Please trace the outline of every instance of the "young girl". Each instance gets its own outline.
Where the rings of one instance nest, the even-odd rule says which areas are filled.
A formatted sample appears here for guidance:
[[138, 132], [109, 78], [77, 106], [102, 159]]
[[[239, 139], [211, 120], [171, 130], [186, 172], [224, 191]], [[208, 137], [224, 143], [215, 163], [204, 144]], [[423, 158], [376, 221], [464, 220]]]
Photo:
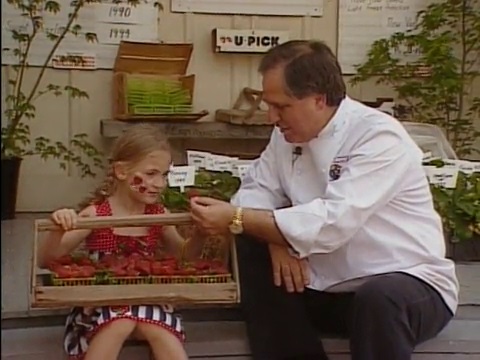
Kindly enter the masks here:
[[[113, 216], [122, 216], [165, 213], [166, 209], [157, 203], [159, 196], [167, 185], [167, 176], [171, 162], [171, 156], [168, 142], [162, 133], [154, 126], [138, 125], [129, 128], [114, 144], [107, 175], [103, 185], [81, 206], [82, 210], [78, 213], [71, 209], [62, 209], [54, 212], [52, 216], [53, 221], [61, 226], [62, 230], [50, 232], [39, 247], [39, 263], [43, 266], [56, 259], [70, 253], [85, 240], [85, 246], [92, 257], [101, 258], [108, 254], [123, 255], [134, 253], [153, 255], [159, 240], [173, 254], [192, 258], [199, 255], [203, 245], [199, 242], [189, 242], [189, 246], [184, 249], [185, 242], [173, 226], [154, 226], [147, 228], [113, 228], [90, 230], [74, 230], [78, 217]], [[169, 305], [155, 306], [141, 304], [137, 306], [127, 306], [88, 308], [74, 308], [67, 319], [65, 343], [65, 349], [71, 359], [96, 360], [116, 360], [125, 340], [132, 336], [149, 341], [155, 360], [179, 360], [188, 359], [183, 347], [184, 334], [179, 315]]]

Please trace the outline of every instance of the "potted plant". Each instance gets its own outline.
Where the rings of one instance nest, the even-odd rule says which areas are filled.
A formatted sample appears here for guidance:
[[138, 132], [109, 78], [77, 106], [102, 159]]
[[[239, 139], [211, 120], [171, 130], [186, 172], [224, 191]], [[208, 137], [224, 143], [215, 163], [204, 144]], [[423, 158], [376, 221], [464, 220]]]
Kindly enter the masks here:
[[[480, 134], [475, 125], [480, 121], [480, 97], [478, 85], [476, 89], [471, 85], [480, 78], [480, 21], [479, 0], [443, 0], [429, 5], [423, 10], [418, 12], [415, 27], [408, 31], [395, 33], [389, 37], [374, 42], [368, 51], [366, 61], [356, 66], [357, 74], [350, 80], [354, 84], [372, 79], [378, 84], [386, 84], [396, 91], [396, 116], [401, 121], [429, 123], [440, 126], [459, 158], [467, 158], [480, 150], [473, 145]], [[479, 213], [479, 190], [478, 174], [469, 174], [460, 173], [456, 189], [447, 189], [432, 185], [432, 192], [436, 209], [443, 218], [450, 256], [457, 260], [479, 259], [480, 242], [478, 233]], [[402, 61], [398, 54], [405, 55], [405, 52], [417, 54], [412, 61]]]
[[[225, 201], [229, 201], [239, 188], [240, 184], [240, 179], [227, 172], [214, 172], [203, 170], [199, 170], [195, 177], [195, 186], [187, 187], [183, 193], [177, 188], [167, 188], [161, 195], [160, 202], [172, 212], [185, 212], [189, 211], [189, 199], [194, 196], [206, 196]], [[207, 236], [202, 254], [202, 258], [211, 259], [220, 259], [226, 264], [229, 259], [229, 247], [230, 241], [225, 239], [225, 236]], [[186, 226], [177, 226], [181, 234], [186, 238], [204, 236], [197, 232], [193, 226], [188, 225]]]
[[[480, 261], [480, 173], [471, 173], [469, 174], [459, 171], [455, 188], [447, 188], [432, 184], [431, 187], [435, 207], [442, 219], [446, 236], [450, 240], [448, 244], [447, 255], [456, 260], [467, 261]], [[433, 160], [424, 165], [440, 167], [446, 166], [442, 160]]]
[[[379, 84], [384, 84], [393, 88], [397, 96], [397, 116], [403, 121], [430, 123], [438, 126], [443, 129], [448, 140], [459, 157], [465, 157], [479, 151], [472, 145], [480, 134], [474, 125], [480, 118], [480, 97], [478, 84], [476, 90], [472, 85], [475, 80], [479, 78], [480, 60], [480, 4], [479, 0], [444, 0], [431, 4], [417, 14], [416, 26], [410, 30], [396, 33], [389, 37], [374, 42], [368, 52], [366, 61], [356, 67], [357, 73], [351, 80], [353, 84], [373, 79]], [[406, 53], [417, 53], [413, 60], [405, 62], [398, 56]]]

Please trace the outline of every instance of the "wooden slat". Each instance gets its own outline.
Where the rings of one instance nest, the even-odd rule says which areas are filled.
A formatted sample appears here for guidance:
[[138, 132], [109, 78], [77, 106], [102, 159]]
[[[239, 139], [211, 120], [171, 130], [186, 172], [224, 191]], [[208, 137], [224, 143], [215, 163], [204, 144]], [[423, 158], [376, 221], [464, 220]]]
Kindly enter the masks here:
[[[114, 227], [136, 227], [160, 225], [177, 225], [190, 224], [192, 221], [190, 213], [173, 213], [171, 214], [145, 215], [127, 216], [120, 217], [116, 216], [95, 217], [89, 218], [79, 218], [75, 229], [94, 229]], [[46, 231], [55, 230], [59, 228], [53, 221], [46, 219], [36, 220], [35, 223], [37, 231]]]
[[[226, 139], [267, 140], [270, 138], [274, 126], [266, 125], [258, 125], [252, 126], [238, 125], [216, 122], [206, 122], [180, 123], [155, 123], [166, 135], [170, 139], [193, 139], [197, 138], [206, 139]], [[127, 128], [134, 124], [115, 120], [106, 119], [101, 121], [101, 136], [108, 138], [115, 138], [121, 135]]]
[[[185, 346], [190, 359], [201, 359], [242, 360], [251, 359], [251, 354], [245, 332], [243, 323], [239, 322], [184, 322], [187, 338]], [[418, 346], [411, 360], [476, 360], [480, 358], [479, 341], [480, 332], [478, 328], [472, 328], [468, 321], [458, 320], [453, 320], [439, 336], [426, 342], [423, 346], [423, 350]], [[57, 348], [61, 350], [64, 331], [64, 326], [37, 328], [2, 330], [2, 358], [7, 355], [24, 355], [29, 352], [35, 352], [39, 353], [47, 349]], [[323, 342], [330, 359], [341, 360], [350, 360], [347, 340], [335, 339], [325, 339]], [[132, 349], [128, 354], [145, 353], [141, 351], [147, 348], [146, 344], [128, 343], [127, 347]]]
[[[245, 323], [236, 321], [220, 321], [216, 322], [204, 322], [186, 323], [185, 326], [187, 337], [186, 347], [189, 354], [201, 357], [218, 356], [245, 356], [251, 354], [246, 334]], [[449, 355], [459, 353], [476, 354], [480, 359], [480, 321], [464, 320], [452, 320], [442, 332], [435, 338], [427, 341], [416, 348], [415, 353], [427, 356], [434, 354], [442, 354]], [[347, 339], [329, 338], [322, 339], [326, 351], [330, 354], [348, 354], [350, 350]]]
[[168, 303], [181, 305], [185, 306], [189, 304], [193, 306], [204, 304], [234, 304], [239, 302], [235, 282], [214, 284], [166, 284], [156, 285], [152, 284], [130, 285], [103, 285], [62, 287], [58, 286], [36, 286], [32, 307], [51, 308], [56, 308], [68, 306], [91, 306], [114, 305], [157, 304]]

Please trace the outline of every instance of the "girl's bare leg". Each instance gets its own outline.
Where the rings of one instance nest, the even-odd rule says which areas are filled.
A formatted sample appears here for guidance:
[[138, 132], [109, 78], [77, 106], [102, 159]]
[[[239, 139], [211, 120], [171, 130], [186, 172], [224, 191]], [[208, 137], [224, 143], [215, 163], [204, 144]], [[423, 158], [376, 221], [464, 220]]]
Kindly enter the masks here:
[[136, 325], [136, 321], [129, 319], [117, 319], [108, 324], [97, 333], [90, 342], [88, 348], [87, 353], [84, 360], [117, 360], [123, 345], [125, 341], [135, 329]]
[[181, 341], [173, 334], [169, 331], [157, 325], [139, 322], [136, 330], [140, 338], [145, 339], [149, 344], [152, 350], [155, 360], [187, 360], [188, 358]]

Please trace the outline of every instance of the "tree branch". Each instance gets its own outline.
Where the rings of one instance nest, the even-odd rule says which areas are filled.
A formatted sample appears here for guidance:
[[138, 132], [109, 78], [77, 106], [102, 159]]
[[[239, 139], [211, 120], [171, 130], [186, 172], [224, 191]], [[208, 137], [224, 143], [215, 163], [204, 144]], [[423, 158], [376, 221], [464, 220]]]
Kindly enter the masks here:
[[[69, 31], [81, 7], [83, 8], [84, 0], [79, 0], [76, 4], [74, 10], [69, 19], [64, 29], [55, 42], [52, 48], [47, 56], [39, 74], [29, 95], [25, 101], [25, 103], [29, 104], [33, 98], [47, 68], [50, 61], [58, 47]], [[20, 113], [16, 115], [12, 122], [11, 128], [15, 129], [18, 124], [25, 113], [25, 108]]]

